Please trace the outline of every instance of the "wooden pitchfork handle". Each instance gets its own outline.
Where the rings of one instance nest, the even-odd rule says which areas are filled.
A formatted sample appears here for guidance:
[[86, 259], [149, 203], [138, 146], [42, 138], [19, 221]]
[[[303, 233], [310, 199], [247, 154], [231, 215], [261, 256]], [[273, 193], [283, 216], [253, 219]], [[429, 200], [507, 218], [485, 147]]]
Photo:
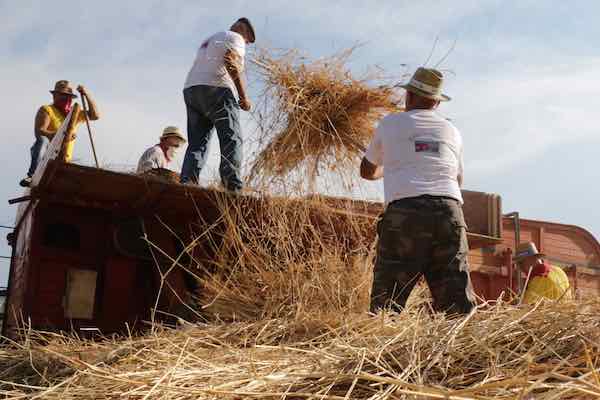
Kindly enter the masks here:
[[96, 167], [97, 168], [99, 168], [99, 164], [95, 148], [95, 146], [89, 121], [88, 112], [87, 101], [87, 96], [83, 93], [81, 97], [85, 120], [88, 132], [93, 154]]

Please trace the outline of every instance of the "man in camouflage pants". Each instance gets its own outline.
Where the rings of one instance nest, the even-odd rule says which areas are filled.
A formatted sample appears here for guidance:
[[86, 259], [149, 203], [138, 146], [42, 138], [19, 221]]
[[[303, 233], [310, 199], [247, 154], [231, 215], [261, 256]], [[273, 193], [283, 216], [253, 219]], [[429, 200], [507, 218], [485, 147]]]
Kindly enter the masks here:
[[371, 312], [387, 307], [401, 311], [416, 283], [424, 275], [432, 294], [435, 310], [453, 313], [469, 313], [474, 306], [474, 297], [469, 276], [467, 260], [468, 247], [464, 217], [462, 211], [463, 152], [461, 135], [453, 124], [435, 112], [440, 102], [450, 100], [441, 91], [444, 76], [435, 69], [419, 68], [408, 84], [403, 86], [406, 90], [406, 112], [388, 115], [381, 121], [361, 163], [361, 177], [371, 180], [384, 178], [386, 210], [378, 224], [379, 238], [371, 297]]

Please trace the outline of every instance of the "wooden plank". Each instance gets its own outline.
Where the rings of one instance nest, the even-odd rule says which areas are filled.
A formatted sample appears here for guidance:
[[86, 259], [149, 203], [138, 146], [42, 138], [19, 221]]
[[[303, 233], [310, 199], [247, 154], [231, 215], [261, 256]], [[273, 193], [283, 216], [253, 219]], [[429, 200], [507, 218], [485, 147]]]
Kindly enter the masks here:
[[488, 193], [463, 190], [462, 194], [464, 202], [463, 210], [464, 216], [470, 232], [481, 234], [487, 236], [500, 236], [499, 220], [501, 219], [501, 203], [498, 195]]
[[564, 245], [564, 242], [556, 243], [550, 241], [546, 241], [546, 248], [544, 253], [557, 252], [562, 252], [576, 254], [586, 255], [592, 253], [591, 249], [587, 250], [580, 248], [582, 247]]
[[[513, 228], [507, 227], [505, 225], [502, 238], [504, 243], [510, 244], [514, 247], [515, 234]], [[532, 230], [521, 230], [520, 234], [520, 238], [521, 242], [526, 242], [531, 241], [536, 242], [536, 238]]]
[[64, 311], [65, 318], [72, 319], [83, 319], [90, 320], [94, 318], [94, 311], [96, 292], [96, 286], [98, 275], [97, 271], [72, 268], [67, 269]]
[[594, 246], [584, 238], [575, 236], [575, 233], [566, 231], [564, 232], [553, 232], [548, 229], [545, 233], [545, 240], [550, 243], [560, 244], [565, 245], [572, 247], [584, 247], [590, 248]]

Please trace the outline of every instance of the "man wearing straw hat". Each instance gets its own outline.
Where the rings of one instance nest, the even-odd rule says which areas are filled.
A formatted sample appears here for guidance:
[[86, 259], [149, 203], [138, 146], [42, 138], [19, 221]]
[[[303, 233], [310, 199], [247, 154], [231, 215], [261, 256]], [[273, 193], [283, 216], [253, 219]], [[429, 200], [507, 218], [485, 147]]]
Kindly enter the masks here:
[[246, 44], [255, 42], [254, 28], [247, 18], [240, 18], [226, 31], [217, 33], [202, 42], [193, 65], [187, 76], [184, 88], [184, 96], [187, 112], [187, 132], [189, 144], [185, 156], [181, 173], [181, 183], [198, 182], [200, 173], [206, 162], [212, 130], [216, 129], [221, 151], [220, 173], [223, 186], [228, 190], [237, 191], [242, 188], [241, 172], [242, 150], [243, 142], [239, 118], [239, 109], [249, 111], [251, 107], [243, 77]]
[[543, 298], [554, 300], [567, 300], [572, 299], [569, 280], [565, 272], [560, 268], [551, 264], [544, 260], [545, 255], [538, 252], [537, 248], [533, 242], [519, 244], [515, 253], [514, 262], [520, 266], [521, 271], [527, 275], [527, 283], [523, 297], [522, 303], [534, 303]]
[[391, 114], [382, 119], [361, 163], [360, 172], [362, 177], [369, 180], [384, 179], [386, 209], [378, 224], [378, 244], [371, 298], [371, 308], [373, 312], [386, 307], [399, 311], [404, 307], [410, 293], [421, 276], [425, 277], [431, 291], [435, 310], [453, 313], [468, 313], [475, 306], [467, 261], [468, 245], [462, 207], [461, 187], [463, 178], [463, 148], [461, 134], [454, 125], [435, 111], [441, 101], [447, 101], [451, 99], [442, 93], [443, 74], [435, 69], [418, 68], [408, 84], [402, 86], [406, 91], [406, 112]]
[[142, 155], [138, 163], [137, 170], [138, 174], [144, 173], [154, 169], [172, 169], [171, 164], [175, 157], [178, 149], [187, 141], [181, 133], [178, 127], [172, 126], [167, 126], [163, 131], [158, 144], [155, 145], [146, 150]]
[[[20, 186], [26, 187], [30, 186], [32, 177], [37, 167], [45, 152], [47, 145], [54, 136], [71, 110], [74, 100], [77, 96], [67, 80], [60, 80], [56, 82], [54, 89], [50, 91], [53, 98], [53, 103], [48, 105], [41, 106], [36, 114], [34, 127], [35, 141], [31, 149], [31, 163], [26, 177], [19, 182]], [[99, 113], [96, 104], [85, 87], [79, 84], [77, 91], [88, 99], [89, 105], [88, 116], [89, 120], [99, 120]], [[66, 160], [70, 161], [72, 157], [74, 145], [73, 140], [67, 145], [66, 156]], [[85, 115], [81, 112], [77, 124], [85, 122]]]

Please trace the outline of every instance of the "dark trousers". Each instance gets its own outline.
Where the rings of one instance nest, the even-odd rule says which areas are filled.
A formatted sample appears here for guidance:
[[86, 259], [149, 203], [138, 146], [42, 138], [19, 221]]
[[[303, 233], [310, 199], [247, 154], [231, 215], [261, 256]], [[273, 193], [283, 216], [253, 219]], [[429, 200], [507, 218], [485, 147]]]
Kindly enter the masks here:
[[183, 93], [187, 111], [187, 124], [188, 144], [181, 172], [181, 184], [189, 181], [198, 182], [200, 173], [207, 160], [213, 128], [216, 129], [221, 151], [221, 158], [219, 171], [223, 185], [226, 189], [236, 191], [242, 188], [241, 172], [242, 150], [243, 144], [239, 119], [239, 106], [232, 91], [227, 88], [199, 85], [185, 89]]
[[31, 156], [31, 161], [30, 166], [27, 173], [27, 176], [32, 177], [34, 174], [37, 167], [39, 163], [43, 157], [48, 146], [50, 142], [49, 138], [35, 134], [35, 141], [30, 150]]
[[376, 311], [385, 307], [390, 307], [398, 312], [402, 310], [413, 288], [420, 278], [424, 276], [432, 293], [434, 308], [438, 311], [446, 311], [452, 313], [468, 313], [474, 306], [474, 295], [470, 280], [467, 260], [468, 248], [464, 218], [459, 202], [448, 198], [429, 196], [422, 196], [413, 198], [397, 200], [389, 204], [378, 225], [378, 244], [371, 298], [371, 311]]

